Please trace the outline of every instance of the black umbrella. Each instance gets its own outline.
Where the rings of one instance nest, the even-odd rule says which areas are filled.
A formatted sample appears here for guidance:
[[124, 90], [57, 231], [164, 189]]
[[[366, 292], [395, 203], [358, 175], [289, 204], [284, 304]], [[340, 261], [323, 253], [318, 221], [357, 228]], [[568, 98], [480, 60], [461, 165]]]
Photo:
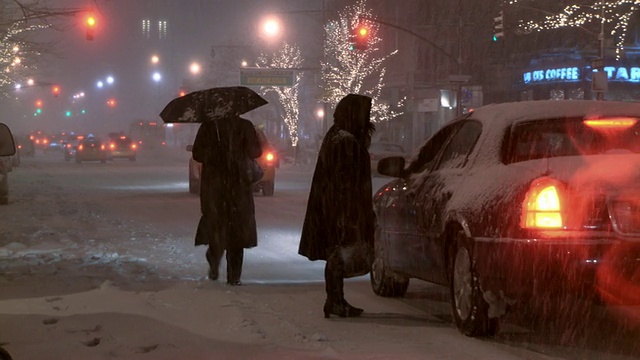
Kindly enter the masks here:
[[267, 104], [267, 101], [250, 88], [239, 86], [233, 87], [220, 87], [196, 91], [174, 99], [165, 106], [160, 115], [165, 123], [199, 123], [208, 120], [240, 115]]

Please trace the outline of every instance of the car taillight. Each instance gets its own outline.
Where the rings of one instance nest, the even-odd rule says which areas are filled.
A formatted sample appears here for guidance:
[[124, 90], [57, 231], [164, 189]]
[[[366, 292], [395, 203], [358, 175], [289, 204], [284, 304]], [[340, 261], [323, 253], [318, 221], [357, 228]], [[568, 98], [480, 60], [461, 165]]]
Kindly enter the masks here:
[[22, 149], [22, 145], [18, 145], [18, 149]]
[[78, 148], [78, 150], [83, 150], [84, 146], [83, 145], [79, 145]]
[[271, 152], [268, 152], [265, 157], [266, 160], [270, 162], [274, 160], [275, 159], [275, 155]]
[[114, 143], [110, 143], [109, 146], [109, 148], [112, 150], [116, 148], [114, 147], [116, 147]]
[[623, 130], [629, 128], [633, 126], [637, 123], [638, 119], [634, 118], [606, 118], [602, 119], [587, 119], [583, 120], [584, 124], [592, 128], [607, 130]]
[[105, 145], [102, 144], [100, 147], [101, 150], [105, 150], [106, 149]]
[[134, 151], [137, 147], [138, 146], [134, 143], [133, 144], [132, 142], [131, 147]]
[[563, 229], [564, 223], [563, 206], [565, 206], [563, 196], [565, 189], [564, 185], [558, 180], [547, 177], [543, 177], [533, 181], [524, 199], [522, 206], [521, 227], [529, 229]]

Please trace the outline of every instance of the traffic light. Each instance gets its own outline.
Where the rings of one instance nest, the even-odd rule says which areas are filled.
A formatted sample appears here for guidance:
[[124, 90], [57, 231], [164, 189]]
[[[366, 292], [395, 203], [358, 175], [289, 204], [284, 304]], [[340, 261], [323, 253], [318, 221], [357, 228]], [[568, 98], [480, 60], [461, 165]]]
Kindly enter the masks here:
[[492, 39], [495, 43], [500, 38], [505, 36], [504, 27], [504, 14], [503, 10], [500, 10], [499, 15], [500, 16], [494, 17], [493, 28], [493, 37]]
[[354, 49], [361, 50], [365, 50], [368, 48], [370, 39], [370, 30], [367, 26], [363, 25], [358, 25], [354, 30], [354, 35], [353, 33], [354, 41], [352, 50]]
[[116, 105], [116, 100], [112, 98], [107, 101], [107, 105], [110, 107], [115, 107]]
[[58, 95], [59, 97], [60, 91], [61, 91], [59, 86], [55, 85], [54, 87], [53, 85], [52, 91], [53, 95], [57, 97]]
[[85, 21], [86, 25], [86, 37], [85, 35], [86, 40], [91, 41], [94, 39], [96, 23], [96, 19], [93, 15], [89, 15], [86, 19]]

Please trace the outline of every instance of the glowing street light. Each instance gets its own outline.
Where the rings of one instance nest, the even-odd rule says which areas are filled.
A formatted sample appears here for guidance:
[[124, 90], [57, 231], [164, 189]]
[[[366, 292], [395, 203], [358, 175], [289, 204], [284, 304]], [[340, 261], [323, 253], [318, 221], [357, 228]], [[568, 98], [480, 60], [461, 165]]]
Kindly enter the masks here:
[[200, 73], [201, 69], [200, 63], [194, 62], [190, 64], [190, 72], [194, 75], [196, 75]]
[[99, 88], [103, 88], [104, 86], [104, 85], [103, 81], [97, 81], [96, 86]]
[[280, 33], [281, 29], [280, 23], [277, 19], [273, 18], [269, 18], [263, 22], [262, 29], [263, 33], [269, 38], [273, 38], [277, 37]]
[[152, 80], [156, 82], [160, 82], [162, 78], [162, 75], [158, 72], [154, 72], [152, 75]]
[[108, 76], [106, 79], [106, 82], [109, 84], [113, 84], [114, 82], [114, 78], [112, 76]]
[[160, 60], [158, 55], [152, 55], [150, 60], [153, 65], [154, 63], [154, 65], [159, 63], [159, 59]]

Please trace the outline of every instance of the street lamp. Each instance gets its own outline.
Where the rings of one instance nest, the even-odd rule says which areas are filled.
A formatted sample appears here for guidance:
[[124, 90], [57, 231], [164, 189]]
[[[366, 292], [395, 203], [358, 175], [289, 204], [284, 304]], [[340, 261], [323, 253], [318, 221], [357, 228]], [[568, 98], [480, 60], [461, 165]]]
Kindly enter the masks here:
[[157, 83], [159, 83], [161, 81], [162, 77], [162, 75], [158, 72], [154, 72], [152, 75], [152, 80]]
[[191, 62], [190, 69], [189, 67], [191, 73], [194, 75], [196, 75], [200, 73], [201, 69], [200, 63], [194, 62], [192, 64]]
[[280, 22], [275, 18], [268, 18], [263, 22], [262, 29], [263, 34], [270, 38], [274, 38], [280, 35], [281, 27]]
[[150, 60], [153, 65], [154, 63], [154, 65], [159, 63], [159, 56], [154, 54], [155, 55], [152, 55]]

